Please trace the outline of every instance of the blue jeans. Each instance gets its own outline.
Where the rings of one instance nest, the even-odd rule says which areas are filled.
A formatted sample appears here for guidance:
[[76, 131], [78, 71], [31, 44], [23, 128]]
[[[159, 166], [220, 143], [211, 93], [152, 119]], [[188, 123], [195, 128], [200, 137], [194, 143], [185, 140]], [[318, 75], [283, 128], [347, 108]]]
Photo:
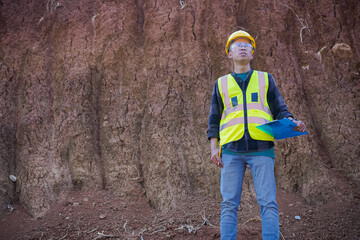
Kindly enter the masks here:
[[238, 155], [222, 154], [222, 161], [224, 165], [221, 171], [221, 178], [220, 189], [223, 200], [221, 204], [221, 218], [220, 222], [221, 228], [221, 240], [235, 240], [237, 235], [237, 215], [240, 203], [243, 180], [246, 168], [247, 164], [251, 170], [258, 203], [260, 206], [260, 210], [262, 222], [262, 234], [263, 240], [279, 240], [279, 218], [278, 209], [276, 201], [276, 188], [274, 170], [275, 159], [266, 156]]

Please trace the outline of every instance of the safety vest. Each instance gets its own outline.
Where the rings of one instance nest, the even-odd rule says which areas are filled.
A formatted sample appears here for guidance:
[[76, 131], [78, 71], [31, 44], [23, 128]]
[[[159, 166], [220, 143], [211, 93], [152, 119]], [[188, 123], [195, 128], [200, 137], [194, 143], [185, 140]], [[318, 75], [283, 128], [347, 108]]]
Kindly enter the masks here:
[[273, 137], [256, 128], [258, 126], [269, 122], [273, 120], [267, 100], [267, 94], [269, 82], [267, 72], [253, 71], [244, 96], [243, 92], [233, 76], [229, 74], [218, 79], [218, 88], [221, 95], [224, 107], [220, 123], [220, 150], [222, 145], [239, 140], [243, 137], [246, 125], [252, 140], [273, 141]]

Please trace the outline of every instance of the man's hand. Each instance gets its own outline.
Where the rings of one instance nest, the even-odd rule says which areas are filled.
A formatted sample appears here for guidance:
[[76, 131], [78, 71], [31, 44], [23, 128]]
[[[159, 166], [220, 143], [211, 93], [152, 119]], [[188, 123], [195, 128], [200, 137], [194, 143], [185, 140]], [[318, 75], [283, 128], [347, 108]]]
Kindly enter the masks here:
[[303, 132], [306, 130], [306, 126], [305, 125], [302, 121], [293, 119], [291, 119], [296, 125], [293, 129], [293, 130]]
[[220, 158], [219, 155], [219, 149], [214, 149], [216, 150], [211, 150], [211, 159], [214, 164], [221, 168], [223, 167], [223, 163], [222, 163]]
[[223, 164], [219, 156], [219, 148], [217, 146], [217, 141], [219, 141], [215, 138], [211, 138], [211, 161], [216, 165], [221, 168], [223, 167]]

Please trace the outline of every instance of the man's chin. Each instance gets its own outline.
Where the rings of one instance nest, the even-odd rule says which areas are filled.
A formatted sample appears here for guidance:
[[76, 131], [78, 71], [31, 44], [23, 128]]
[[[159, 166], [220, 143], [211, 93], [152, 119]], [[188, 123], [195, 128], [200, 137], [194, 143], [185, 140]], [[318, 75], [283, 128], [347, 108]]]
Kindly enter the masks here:
[[251, 59], [247, 58], [240, 58], [235, 61], [236, 62], [243, 65], [250, 63]]

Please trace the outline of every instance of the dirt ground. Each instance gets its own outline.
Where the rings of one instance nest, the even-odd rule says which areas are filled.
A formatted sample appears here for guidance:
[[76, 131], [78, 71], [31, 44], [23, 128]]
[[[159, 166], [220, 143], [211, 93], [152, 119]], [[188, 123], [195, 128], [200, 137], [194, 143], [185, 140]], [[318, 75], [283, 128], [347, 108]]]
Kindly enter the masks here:
[[[0, 239], [105, 239], [220, 239], [219, 219], [220, 213], [220, 202], [210, 198], [199, 195], [184, 200], [176, 209], [166, 212], [160, 212], [152, 208], [145, 196], [137, 198], [118, 197], [108, 191], [72, 191], [65, 200], [59, 202], [51, 208], [50, 212], [40, 219], [33, 219], [20, 204], [14, 204], [15, 208], [12, 212], [8, 211], [5, 218], [0, 221]], [[313, 207], [307, 204], [301, 197], [278, 190], [278, 201], [280, 216], [280, 239], [360, 239], [359, 200], [354, 197], [352, 202], [341, 202], [333, 201], [319, 207]], [[238, 231], [238, 239], [261, 239], [261, 223], [258, 206], [251, 209], [246, 209], [239, 212]], [[296, 219], [297, 215], [301, 219]]]

